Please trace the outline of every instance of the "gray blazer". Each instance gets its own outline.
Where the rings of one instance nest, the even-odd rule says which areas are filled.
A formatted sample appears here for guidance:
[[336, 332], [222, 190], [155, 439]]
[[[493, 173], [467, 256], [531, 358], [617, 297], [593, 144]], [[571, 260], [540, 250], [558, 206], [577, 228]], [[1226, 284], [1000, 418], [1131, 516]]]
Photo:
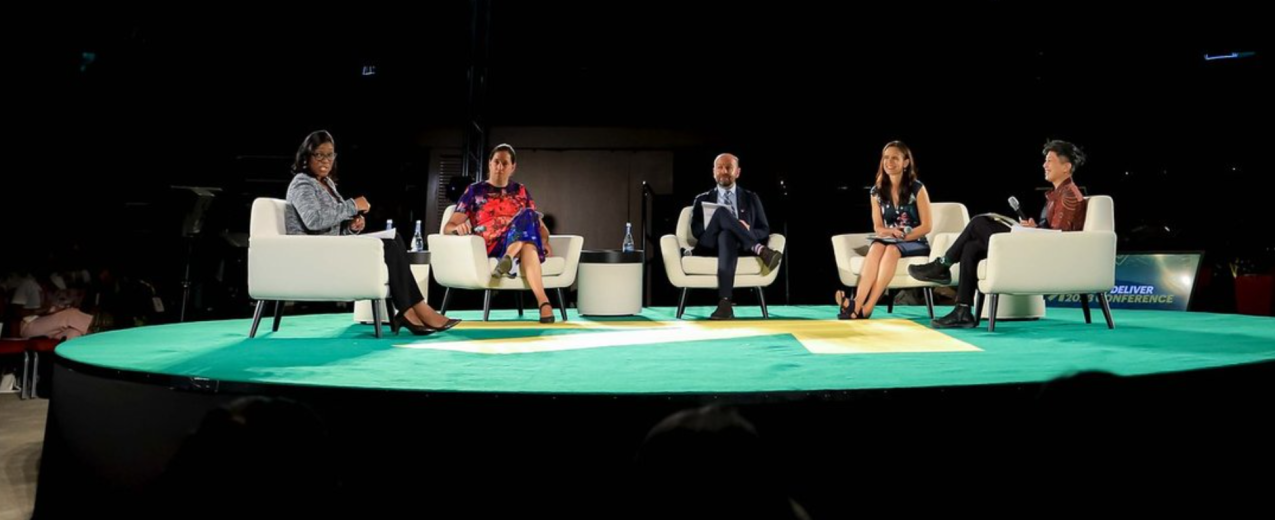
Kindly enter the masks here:
[[342, 199], [333, 181], [329, 178], [323, 179], [336, 195], [336, 199], [324, 189], [316, 178], [304, 173], [295, 175], [288, 189], [286, 199], [292, 209], [286, 212], [285, 219], [286, 231], [288, 235], [348, 235], [357, 234], [349, 230], [349, 221], [358, 213], [353, 199]]

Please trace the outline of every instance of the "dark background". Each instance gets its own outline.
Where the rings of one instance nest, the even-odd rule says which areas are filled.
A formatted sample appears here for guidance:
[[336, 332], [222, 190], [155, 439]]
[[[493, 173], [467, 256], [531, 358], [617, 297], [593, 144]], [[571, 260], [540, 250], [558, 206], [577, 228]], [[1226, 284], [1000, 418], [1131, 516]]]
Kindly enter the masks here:
[[[828, 236], [869, 228], [866, 194], [884, 143], [899, 138], [915, 149], [920, 176], [936, 200], [964, 202], [972, 213], [1006, 210], [1004, 198], [1017, 194], [1031, 214], [1041, 209], [1041, 146], [1050, 138], [1074, 141], [1090, 154], [1075, 180], [1090, 193], [1114, 196], [1120, 251], [1206, 251], [1193, 310], [1233, 311], [1232, 271], [1270, 273], [1275, 240], [1269, 231], [1266, 193], [1271, 112], [1270, 33], [1254, 5], [1240, 2], [1136, 3], [984, 1], [828, 6], [801, 3], [521, 2], [491, 2], [488, 89], [481, 115], [490, 127], [600, 127], [688, 133], [704, 144], [675, 148], [674, 190], [657, 196], [656, 208], [678, 208], [709, 187], [712, 156], [730, 150], [742, 157], [742, 185], [761, 192], [775, 228], [789, 234], [788, 282], [771, 287], [770, 303], [826, 303], [837, 283]], [[343, 192], [379, 200], [374, 218], [414, 219], [425, 209], [430, 134], [461, 134], [470, 117], [466, 100], [475, 3], [456, 1], [389, 11], [352, 5], [267, 12], [261, 7], [183, 12], [67, 10], [12, 17], [6, 25], [7, 151], [3, 178], [5, 270], [37, 264], [111, 271], [115, 277], [150, 284], [171, 310], [148, 321], [173, 321], [187, 252], [180, 225], [193, 200], [172, 185], [221, 187], [192, 250], [197, 319], [249, 316], [244, 269], [248, 208], [253, 197], [284, 195], [292, 152], [309, 131], [328, 128], [339, 140]], [[658, 264], [651, 274], [656, 306], [676, 303]], [[653, 237], [671, 231], [673, 215], [658, 215]], [[1205, 61], [1206, 54], [1254, 53], [1242, 59]]]

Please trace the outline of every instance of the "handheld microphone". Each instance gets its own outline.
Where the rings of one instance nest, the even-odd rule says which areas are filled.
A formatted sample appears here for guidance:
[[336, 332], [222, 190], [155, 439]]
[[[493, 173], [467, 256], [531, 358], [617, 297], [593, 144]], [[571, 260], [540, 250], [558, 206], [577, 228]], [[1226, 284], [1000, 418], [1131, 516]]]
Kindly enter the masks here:
[[1020, 221], [1027, 221], [1028, 218], [1021, 209], [1019, 202], [1016, 197], [1012, 196], [1008, 198], [1008, 202], [1011, 207], [1016, 213]]

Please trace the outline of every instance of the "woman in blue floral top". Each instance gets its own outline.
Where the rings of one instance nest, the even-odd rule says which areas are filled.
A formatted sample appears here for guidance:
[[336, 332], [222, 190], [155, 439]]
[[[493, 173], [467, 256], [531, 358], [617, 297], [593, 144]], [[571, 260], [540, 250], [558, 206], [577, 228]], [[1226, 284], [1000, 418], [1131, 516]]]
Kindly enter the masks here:
[[500, 258], [492, 274], [493, 279], [503, 276], [514, 278], [518, 272], [514, 261], [520, 262], [526, 279], [540, 306], [540, 322], [554, 323], [553, 309], [543, 287], [541, 265], [551, 252], [548, 229], [542, 223], [534, 201], [525, 186], [510, 179], [516, 168], [516, 153], [511, 145], [502, 144], [495, 147], [489, 155], [488, 180], [470, 185], [457, 203], [454, 215], [444, 228], [445, 233], [455, 233], [459, 235], [477, 234], [483, 237], [489, 258]]
[[930, 248], [925, 238], [931, 228], [930, 202], [927, 190], [917, 178], [917, 168], [910, 148], [900, 141], [892, 141], [885, 146], [879, 166], [875, 184], [870, 193], [874, 233], [881, 240], [873, 240], [863, 264], [854, 299], [846, 298], [844, 291], [836, 290], [835, 299], [840, 308], [839, 319], [869, 318], [877, 302], [894, 276], [900, 257], [928, 256]]

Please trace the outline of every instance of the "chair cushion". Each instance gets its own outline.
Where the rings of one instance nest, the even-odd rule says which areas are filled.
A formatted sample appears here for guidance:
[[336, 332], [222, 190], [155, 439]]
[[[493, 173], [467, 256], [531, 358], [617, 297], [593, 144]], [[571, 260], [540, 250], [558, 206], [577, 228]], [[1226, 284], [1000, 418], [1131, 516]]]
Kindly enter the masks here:
[[[542, 267], [542, 276], [555, 276], [563, 274], [566, 269], [566, 259], [563, 257], [552, 256], [546, 257]], [[498, 262], [498, 258], [489, 258], [488, 266], [490, 270], [494, 270]]]
[[[895, 271], [895, 276], [909, 276], [907, 269], [909, 265], [920, 265], [930, 262], [930, 257], [922, 256], [901, 258], [898, 262]], [[857, 276], [861, 274], [863, 265], [866, 259], [863, 257], [855, 256], [850, 258], [850, 268], [852, 273]]]
[[[681, 260], [684, 273], [690, 275], [716, 275], [718, 258], [707, 256], [683, 256]], [[757, 275], [761, 274], [761, 265], [760, 260], [756, 257], [740, 257], [737, 262], [737, 268], [736, 275]]]

